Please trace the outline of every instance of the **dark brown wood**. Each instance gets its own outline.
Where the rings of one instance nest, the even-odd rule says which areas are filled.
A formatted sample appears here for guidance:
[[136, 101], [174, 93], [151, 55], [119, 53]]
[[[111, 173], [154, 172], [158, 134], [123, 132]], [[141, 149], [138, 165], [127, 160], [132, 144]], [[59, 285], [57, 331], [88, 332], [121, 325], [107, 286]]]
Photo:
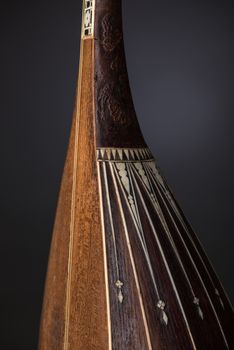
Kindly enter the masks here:
[[129, 85], [124, 52], [121, 12], [121, 2], [117, 0], [85, 0], [82, 36], [79, 82], [70, 140], [58, 204], [47, 275], [41, 325], [39, 349], [44, 350], [226, 350], [234, 349], [234, 314], [230, 303], [201, 245], [170, 190], [143, 138], [137, 121]]
[[94, 67], [95, 71], [97, 116], [96, 120], [97, 136], [97, 147], [142, 147], [146, 146], [140, 130], [135, 111], [130, 90], [125, 59], [123, 37], [122, 26], [121, 5], [121, 1], [96, 0], [95, 23], [95, 63]]

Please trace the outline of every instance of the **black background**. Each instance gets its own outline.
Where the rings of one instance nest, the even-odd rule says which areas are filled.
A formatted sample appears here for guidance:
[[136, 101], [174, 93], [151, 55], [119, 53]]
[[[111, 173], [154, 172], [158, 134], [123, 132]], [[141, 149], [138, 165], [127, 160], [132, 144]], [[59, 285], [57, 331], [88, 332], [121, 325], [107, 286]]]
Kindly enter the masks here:
[[[126, 50], [130, 79], [137, 113], [146, 139], [176, 196], [203, 244], [232, 301], [234, 301], [233, 204], [234, 191], [233, 132], [234, 34], [233, 1], [217, 0], [192, 1], [170, 0], [124, 0], [124, 21]], [[35, 0], [25, 1], [1, 1], [0, 10], [1, 61], [0, 68], [1, 94], [0, 111], [1, 118], [0, 131], [1, 166], [0, 177], [1, 195], [0, 246], [1, 272], [0, 301], [0, 350], [35, 350], [36, 346], [46, 267], [57, 198], [70, 128], [79, 58], [81, 0], [61, 1]]]

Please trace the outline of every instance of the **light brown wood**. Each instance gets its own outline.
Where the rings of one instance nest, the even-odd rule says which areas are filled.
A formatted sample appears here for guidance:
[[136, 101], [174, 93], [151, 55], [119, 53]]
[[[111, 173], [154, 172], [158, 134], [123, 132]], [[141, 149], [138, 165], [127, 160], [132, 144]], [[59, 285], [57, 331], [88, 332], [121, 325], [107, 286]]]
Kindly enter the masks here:
[[62, 183], [54, 229], [46, 283], [44, 304], [42, 316], [39, 349], [44, 350], [92, 349], [101, 350], [108, 348], [108, 330], [104, 262], [97, 175], [94, 140], [95, 136], [94, 124], [93, 73], [93, 39], [83, 40], [81, 53], [80, 80], [68, 153]]

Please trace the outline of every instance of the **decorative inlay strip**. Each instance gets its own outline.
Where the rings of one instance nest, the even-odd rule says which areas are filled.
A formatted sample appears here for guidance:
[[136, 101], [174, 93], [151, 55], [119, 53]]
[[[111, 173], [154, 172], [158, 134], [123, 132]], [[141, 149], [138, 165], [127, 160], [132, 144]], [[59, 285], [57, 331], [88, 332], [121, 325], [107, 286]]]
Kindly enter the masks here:
[[100, 208], [102, 224], [102, 228], [103, 248], [103, 253], [105, 272], [106, 293], [107, 310], [108, 328], [108, 350], [112, 350], [112, 335], [111, 337], [112, 332], [111, 317], [110, 306], [109, 285], [108, 271], [107, 254], [106, 235], [104, 221], [103, 201], [102, 190], [101, 178], [100, 171], [100, 165], [99, 163], [97, 164], [98, 178], [99, 191], [100, 199]]
[[131, 176], [129, 167], [124, 163], [116, 163], [111, 165], [114, 170], [114, 172], [117, 176], [119, 183], [123, 185], [122, 190], [124, 191], [127, 201], [132, 217], [134, 223], [136, 228], [139, 240], [141, 244], [142, 250], [143, 251], [151, 277], [157, 297], [157, 303], [156, 301], [157, 306], [161, 312], [161, 321], [166, 327], [168, 323], [168, 316], [164, 310], [166, 303], [164, 302], [164, 307], [159, 307], [162, 301], [161, 298], [156, 281], [156, 277], [154, 274], [149, 253], [147, 245], [145, 239], [145, 234], [142, 226], [137, 204], [134, 188]]
[[[165, 194], [166, 198], [168, 199], [168, 203], [175, 214], [179, 220], [185, 231], [202, 263], [211, 282], [213, 286], [215, 294], [219, 299], [220, 304], [223, 309], [225, 309], [225, 307], [219, 292], [215, 285], [211, 276], [198, 250], [191, 236], [186, 224], [183, 219], [178, 209], [176, 204], [171, 195], [164, 180], [163, 179], [159, 171], [156, 167], [155, 162], [151, 162], [144, 165], [147, 169], [149, 167], [152, 172], [151, 176], [153, 182], [157, 183]], [[190, 251], [187, 251], [193, 264], [196, 269], [199, 276], [201, 276], [200, 275], [192, 258], [189, 252]], [[166, 206], [171, 217], [172, 218], [169, 208], [164, 199], [163, 200]], [[177, 232], [180, 234], [179, 230], [173, 219], [172, 219], [176, 228]], [[183, 240], [182, 240], [185, 247], [187, 247], [186, 246]], [[183, 238], [180, 235], [181, 239]], [[203, 280], [200, 277], [201, 281]], [[205, 284], [202, 281], [203, 285]]]
[[118, 200], [118, 203], [122, 218], [122, 223], [123, 221], [125, 235], [130, 258], [132, 266], [134, 276], [136, 285], [137, 287], [137, 291], [139, 299], [142, 314], [145, 327], [145, 329], [148, 345], [148, 350], [152, 350], [151, 337], [150, 339], [149, 329], [146, 316], [144, 307], [140, 288], [140, 284], [136, 269], [136, 267], [134, 259], [131, 245], [128, 231], [125, 218], [125, 214], [124, 214], [119, 192], [117, 183], [117, 179], [115, 175], [114, 169], [111, 165], [110, 167], [111, 173], [117, 196]]
[[122, 162], [151, 161], [153, 160], [153, 156], [148, 148], [131, 148], [127, 149], [119, 148], [98, 148], [97, 151], [97, 160], [100, 161], [113, 161]]
[[[185, 322], [191, 342], [192, 345], [194, 350], [197, 350], [197, 348], [191, 331], [189, 323], [186, 316], [185, 310], [184, 310], [181, 298], [179, 294], [176, 286], [167, 260], [162, 246], [158, 236], [153, 222], [152, 221], [150, 214], [148, 210], [140, 189], [136, 181], [136, 179], [134, 179], [134, 183], [139, 196], [140, 196], [141, 204], [143, 205], [144, 211], [147, 217], [149, 222], [159, 249], [164, 262], [165, 267], [167, 271], [173, 289], [179, 306]], [[163, 311], [166, 304], [161, 304], [161, 302], [165, 303], [160, 298], [159, 302], [161, 307], [160, 309]], [[163, 310], [162, 308], [163, 305]]]
[[[142, 180], [145, 186], [147, 192], [150, 198], [158, 216], [167, 235], [175, 254], [189, 286], [191, 293], [193, 297], [193, 302], [196, 306], [198, 311], [199, 316], [203, 319], [203, 311], [202, 311], [199, 303], [199, 299], [195, 296], [193, 288], [189, 277], [184, 267], [182, 262], [181, 257], [178, 251], [175, 243], [170, 231], [163, 213], [159, 204], [157, 196], [152, 186], [151, 182], [150, 177], [148, 179], [148, 174], [146, 165], [143, 164], [145, 163], [134, 163], [134, 165], [138, 172], [139, 176]], [[157, 170], [154, 162], [149, 162], [151, 163], [146, 163], [150, 166], [149, 167], [155, 169], [154, 174], [159, 174]], [[159, 178], [160, 180], [161, 182], [161, 178]]]
[[[228, 343], [221, 324], [214, 306], [203, 280], [199, 272], [187, 247], [173, 218], [167, 205], [170, 204], [176, 215], [179, 219], [184, 228], [200, 259], [213, 285], [215, 289], [215, 293], [219, 298], [220, 304], [224, 309], [224, 305], [218, 291], [215, 287], [212, 279], [202, 258], [199, 253], [193, 240], [181, 215], [176, 204], [173, 199], [167, 186], [159, 171], [156, 166], [155, 162], [151, 162], [149, 163], [144, 163], [145, 169], [151, 170], [146, 173], [150, 175], [149, 181], [152, 180], [156, 186], [160, 186], [163, 190], [168, 201], [165, 200], [160, 193], [160, 191], [158, 192], [166, 207], [167, 211], [171, 218], [183, 244], [186, 249], [191, 262], [194, 267], [204, 289], [206, 295], [208, 299], [213, 311], [224, 340], [227, 349], [229, 349]], [[200, 300], [193, 294], [193, 302], [197, 309], [199, 316], [204, 320], [204, 315], [202, 310], [200, 306]]]
[[[183, 218], [179, 208], [174, 199], [156, 164], [150, 151], [148, 148], [97, 148], [97, 160], [103, 170], [104, 178], [106, 178], [105, 173], [106, 167], [111, 170], [113, 182], [117, 182], [120, 187], [122, 195], [127, 206], [136, 230], [136, 234], [150, 275], [156, 298], [155, 303], [161, 322], [167, 327], [171, 317], [170, 306], [163, 292], [160, 288], [158, 272], [154, 270], [146, 241], [146, 234], [150, 233], [145, 231], [144, 225], [139, 210], [143, 209], [162, 257], [166, 269], [188, 332], [193, 349], [195, 350], [196, 346], [187, 317], [183, 298], [179, 293], [165, 254], [163, 246], [150, 213], [150, 204], [147, 204], [144, 193], [148, 194], [153, 207], [156, 212], [173, 251], [190, 290], [191, 303], [192, 303], [202, 321], [207, 315], [202, 309], [204, 305], [204, 297], [206, 297], [212, 309], [227, 349], [229, 348], [221, 323], [212, 300], [201, 275], [198, 270], [190, 250], [187, 246], [182, 233], [177, 222], [177, 218], [181, 225], [183, 233], [187, 234], [212, 283], [216, 296], [219, 300], [220, 306], [224, 309], [225, 306], [207, 268], [191, 235], [188, 226]], [[188, 269], [187, 265], [185, 265], [178, 247], [177, 238], [185, 250], [192, 266], [203, 287], [204, 294], [201, 295], [194, 284], [191, 274]], [[123, 300], [123, 295], [121, 290], [123, 283], [118, 277], [118, 272], [114, 283], [119, 291], [118, 298], [121, 304]], [[107, 180], [103, 181], [109, 197], [112, 193], [109, 192]], [[115, 234], [111, 223], [112, 228], [113, 242], [115, 241]], [[109, 210], [110, 222], [111, 220], [111, 210]], [[118, 271], [118, 259], [116, 259], [117, 265], [117, 273]]]
[[120, 303], [121, 304], [123, 303], [124, 297], [123, 293], [122, 288], [124, 284], [123, 283], [120, 279], [120, 272], [119, 265], [117, 248], [116, 243], [116, 236], [113, 222], [111, 205], [110, 200], [109, 188], [106, 171], [106, 165], [107, 164], [103, 163], [103, 168], [104, 182], [106, 193], [106, 197], [108, 205], [108, 209], [110, 222], [112, 237], [113, 244], [114, 248], [114, 254], [116, 270], [116, 278], [115, 285], [117, 288], [117, 296]]
[[94, 16], [95, 0], [84, 0], [83, 9], [83, 17], [82, 32], [82, 36], [84, 37], [88, 37], [93, 36], [94, 20]]

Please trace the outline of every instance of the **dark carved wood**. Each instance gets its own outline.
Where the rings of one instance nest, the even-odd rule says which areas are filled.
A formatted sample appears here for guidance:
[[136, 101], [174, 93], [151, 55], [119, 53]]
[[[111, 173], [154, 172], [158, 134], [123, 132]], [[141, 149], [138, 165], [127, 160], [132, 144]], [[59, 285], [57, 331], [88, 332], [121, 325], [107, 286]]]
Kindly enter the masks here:
[[121, 10], [121, 5], [120, 1], [96, 0], [95, 25], [95, 71], [97, 118], [97, 147], [141, 147], [145, 145], [138, 123], [131, 95], [128, 78], [124, 50]]
[[70, 142], [57, 210], [47, 276], [39, 345], [39, 350], [234, 350], [234, 314], [230, 303], [201, 245], [170, 190], [143, 138], [137, 121], [129, 85], [124, 52], [121, 12], [121, 2], [117, 0], [96, 0], [93, 9], [94, 2], [85, 0], [85, 18], [82, 39], [79, 81]]

